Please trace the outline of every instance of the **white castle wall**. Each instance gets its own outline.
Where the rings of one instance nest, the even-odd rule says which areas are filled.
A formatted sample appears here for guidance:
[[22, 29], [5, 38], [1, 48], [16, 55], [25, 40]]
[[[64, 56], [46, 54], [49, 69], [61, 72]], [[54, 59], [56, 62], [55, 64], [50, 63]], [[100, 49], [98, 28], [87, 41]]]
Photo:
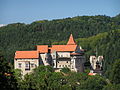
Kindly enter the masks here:
[[[27, 74], [28, 73], [32, 72], [33, 69], [39, 66], [39, 59], [15, 59], [14, 62], [14, 68], [17, 69], [21, 69], [23, 75]], [[25, 66], [26, 62], [29, 62], [30, 66], [30, 70], [25, 70], [26, 66], [26, 64]], [[19, 67], [19, 64], [21, 64], [21, 67]], [[32, 65], [32, 66], [31, 67], [31, 65]]]

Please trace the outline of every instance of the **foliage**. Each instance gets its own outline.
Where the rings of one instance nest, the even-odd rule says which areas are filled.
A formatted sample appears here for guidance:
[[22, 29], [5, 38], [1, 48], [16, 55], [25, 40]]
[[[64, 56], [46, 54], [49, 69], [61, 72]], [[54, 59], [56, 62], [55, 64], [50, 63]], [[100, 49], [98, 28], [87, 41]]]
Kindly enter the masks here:
[[104, 90], [119, 90], [120, 88], [120, 84], [110, 84], [106, 85], [103, 89]]
[[63, 68], [62, 68], [60, 72], [67, 73], [69, 73], [71, 70], [69, 68], [65, 67]]
[[[120, 24], [118, 18], [119, 20], [119, 15], [115, 17], [112, 17], [112, 18], [108, 16], [99, 15], [97, 16], [78, 16], [71, 18], [61, 19], [48, 21], [48, 20], [37, 21], [30, 24], [18, 23], [10, 24], [6, 26], [2, 27], [0, 27], [0, 51], [1, 49], [4, 53], [5, 58], [13, 63], [13, 59], [15, 51], [18, 50], [31, 50], [36, 48], [35, 45], [44, 44], [49, 44], [54, 42], [58, 42], [63, 40], [67, 40], [71, 32], [73, 34], [74, 38], [85, 38], [96, 35], [99, 33], [105, 32], [118, 29], [120, 28]], [[78, 44], [84, 44], [87, 50], [88, 50], [92, 49], [89, 47], [89, 42], [85, 42], [88, 43], [86, 46], [84, 41], [82, 42], [78, 42]], [[92, 38], [95, 39], [97, 38]], [[96, 44], [96, 39], [95, 42]]]
[[120, 59], [117, 60], [116, 59], [113, 65], [113, 67], [111, 71], [111, 78], [110, 78], [113, 83], [116, 84], [120, 84]]
[[[61, 19], [49, 21], [47, 20], [32, 22], [34, 23], [28, 24], [20, 23], [10, 24], [6, 26], [2, 27], [0, 27], [0, 49], [5, 57], [6, 58], [0, 57], [0, 85], [3, 86], [3, 89], [9, 88], [13, 88], [18, 89], [16, 88], [25, 89], [31, 89], [60, 90], [67, 90], [65, 89], [73, 90], [80, 89], [84, 90], [88, 89], [91, 90], [91, 89], [95, 90], [98, 88], [99, 90], [103, 89], [104, 85], [105, 87], [104, 90], [111, 89], [116, 87], [116, 90], [119, 88], [120, 79], [119, 78], [119, 73], [120, 45], [120, 15], [118, 15], [114, 17], [104, 16], [99, 15], [97, 16], [79, 16], [71, 18]], [[15, 51], [20, 50], [31, 50], [36, 49], [35, 45], [44, 44], [66, 44], [68, 38], [70, 34], [71, 33], [72, 33], [78, 45], [81, 45], [86, 51], [87, 62], [89, 62], [89, 56], [91, 55], [95, 55], [96, 51], [99, 55], [104, 55], [104, 61], [103, 65], [104, 71], [104, 76], [112, 81], [112, 83], [114, 84], [105, 86], [107, 84], [106, 83], [105, 78], [98, 76], [96, 76], [90, 77], [83, 73], [81, 74], [82, 73], [69, 72], [68, 75], [64, 75], [60, 73], [56, 72], [54, 72], [53, 68], [48, 66], [47, 67], [41, 66], [35, 69], [33, 73], [25, 75], [24, 79], [20, 79], [23, 77], [20, 74], [19, 70], [13, 70], [12, 71], [11, 66], [8, 62], [13, 62], [14, 55]], [[11, 76], [7, 76], [3, 75], [6, 73], [11, 74]]]
[[14, 73], [12, 71], [10, 63], [6, 62], [6, 61], [2, 54], [0, 52], [0, 88], [4, 90], [9, 88], [10, 89], [17, 89], [16, 85], [17, 87], [17, 85], [15, 77], [11, 74]]
[[17, 84], [17, 88], [20, 88], [21, 86], [21, 85], [23, 78], [21, 69], [14, 69], [13, 72], [13, 74], [16, 80]]
[[[82, 90], [80, 89], [85, 90], [102, 90], [105, 85], [107, 85], [107, 83], [103, 77], [99, 76], [88, 76], [87, 74], [83, 73], [70, 72], [66, 75], [61, 74], [63, 73], [57, 72], [51, 72], [51, 69], [50, 71], [45, 69], [46, 68], [52, 68], [48, 66], [38, 66], [40, 67], [36, 68], [34, 72], [30, 74], [26, 74], [23, 79], [20, 87], [18, 88], [23, 89], [28, 89], [45, 90], [67, 90], [65, 89], [70, 90]], [[43, 67], [45, 70], [47, 71], [43, 71]]]
[[107, 85], [107, 83], [104, 78], [103, 78], [99, 76], [89, 76], [87, 80], [81, 83], [81, 85], [76, 89], [81, 90], [102, 90], [105, 85]]

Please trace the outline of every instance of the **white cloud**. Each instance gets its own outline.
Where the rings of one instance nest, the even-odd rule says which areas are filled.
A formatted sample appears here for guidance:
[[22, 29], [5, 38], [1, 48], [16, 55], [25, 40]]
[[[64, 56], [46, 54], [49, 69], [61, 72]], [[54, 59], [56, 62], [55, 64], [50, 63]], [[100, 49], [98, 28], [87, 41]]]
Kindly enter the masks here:
[[7, 26], [4, 24], [0, 24], [0, 27]]

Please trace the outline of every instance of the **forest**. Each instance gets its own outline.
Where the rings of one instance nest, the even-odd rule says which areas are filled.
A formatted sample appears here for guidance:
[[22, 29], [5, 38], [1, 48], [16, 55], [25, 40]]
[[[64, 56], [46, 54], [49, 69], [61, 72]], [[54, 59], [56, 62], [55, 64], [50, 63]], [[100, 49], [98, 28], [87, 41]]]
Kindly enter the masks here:
[[[1, 59], [0, 66], [0, 87], [4, 85], [3, 89], [7, 88], [6, 87], [18, 89], [30, 89], [45, 90], [67, 90], [65, 89], [72, 90], [118, 90], [120, 87], [120, 34], [120, 14], [114, 17], [111, 17], [103, 15], [91, 16], [82, 16], [70, 17], [62, 19], [58, 19], [49, 21], [50, 20], [44, 20], [36, 21], [30, 24], [18, 23], [10, 24], [6, 25], [8, 26], [0, 27], [0, 61]], [[87, 63], [89, 63], [89, 56], [91, 55], [95, 55], [96, 52], [98, 52], [98, 55], [103, 55], [104, 57], [103, 72], [105, 73], [101, 76], [97, 75], [93, 77], [87, 75], [89, 71], [88, 67], [84, 73], [80, 73], [70, 72], [68, 69], [65, 73], [64, 70], [59, 73], [54, 72], [52, 68], [51, 67], [47, 67], [41, 66], [35, 69], [34, 72], [29, 75], [26, 75], [23, 80], [20, 75], [19, 70], [14, 70], [13, 67], [14, 53], [18, 50], [32, 50], [36, 49], [36, 45], [49, 44], [47, 45], [56, 44], [66, 44], [67, 41], [71, 33], [72, 33], [78, 45], [82, 46], [82, 48], [86, 50], [85, 54], [87, 59]], [[45, 67], [49, 71], [44, 71]], [[10, 73], [10, 75], [5, 75], [5, 73]]]

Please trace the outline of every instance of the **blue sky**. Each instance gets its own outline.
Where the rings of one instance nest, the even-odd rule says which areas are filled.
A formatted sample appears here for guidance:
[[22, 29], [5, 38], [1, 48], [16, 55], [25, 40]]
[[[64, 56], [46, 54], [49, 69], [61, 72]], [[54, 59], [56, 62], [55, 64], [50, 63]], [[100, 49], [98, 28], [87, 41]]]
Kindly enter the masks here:
[[110, 16], [112, 17], [117, 15], [120, 14], [120, 0], [0, 0], [0, 24], [7, 24], [20, 22], [23, 23], [32, 23], [33, 21], [40, 20], [48, 19], [49, 20], [56, 19], [60, 19], [70, 17], [88, 15], [88, 16], [93, 15], [105, 15]]

